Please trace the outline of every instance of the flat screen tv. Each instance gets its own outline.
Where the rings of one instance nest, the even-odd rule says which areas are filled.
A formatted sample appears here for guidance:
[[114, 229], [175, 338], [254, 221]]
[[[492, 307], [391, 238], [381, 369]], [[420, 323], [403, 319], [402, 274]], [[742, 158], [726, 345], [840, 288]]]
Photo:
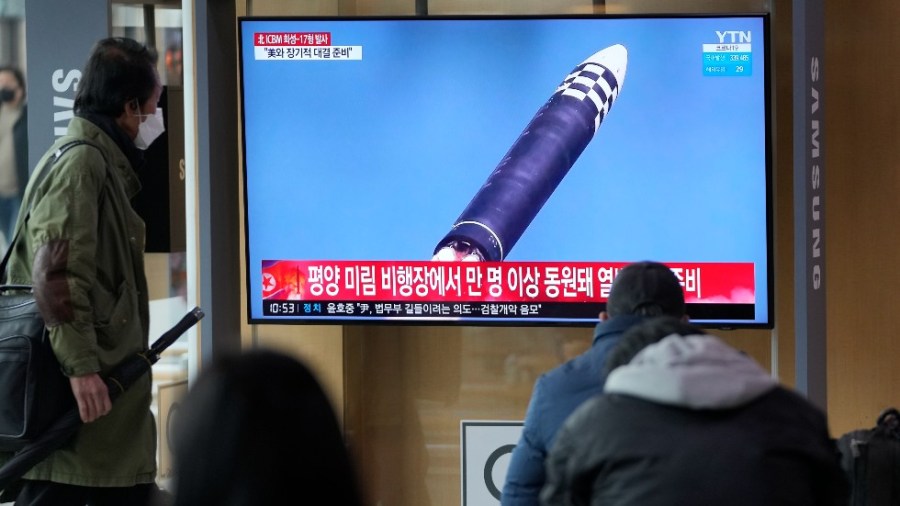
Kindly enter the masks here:
[[359, 17], [241, 17], [239, 24], [248, 315], [250, 323], [405, 323], [483, 325], [592, 325], [603, 308], [617, 270], [632, 261], [655, 260], [666, 264], [681, 278], [691, 320], [707, 327], [773, 327], [771, 75], [768, 14], [724, 15], [646, 15]]

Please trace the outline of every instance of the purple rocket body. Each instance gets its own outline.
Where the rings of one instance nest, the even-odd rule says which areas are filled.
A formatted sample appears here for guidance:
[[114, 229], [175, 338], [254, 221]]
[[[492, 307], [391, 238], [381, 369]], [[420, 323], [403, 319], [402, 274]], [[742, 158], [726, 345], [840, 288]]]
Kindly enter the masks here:
[[627, 49], [621, 45], [613, 45], [596, 53], [579, 64], [565, 79], [546, 103], [541, 107], [475, 196], [461, 214], [449, 233], [436, 245], [433, 260], [500, 261], [504, 259], [587, 146], [617, 98], [624, 80], [627, 63]]

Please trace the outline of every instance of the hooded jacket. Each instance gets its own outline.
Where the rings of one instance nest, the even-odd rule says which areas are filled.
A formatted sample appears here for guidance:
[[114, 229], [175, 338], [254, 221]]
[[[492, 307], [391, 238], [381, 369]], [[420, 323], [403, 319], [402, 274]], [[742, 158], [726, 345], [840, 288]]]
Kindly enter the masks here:
[[[67, 377], [96, 373], [104, 375], [123, 360], [148, 349], [149, 305], [143, 259], [144, 223], [131, 207], [130, 199], [141, 187], [129, 157], [106, 131], [84, 117], [76, 117], [69, 122], [67, 135], [57, 140], [37, 165], [37, 170], [51, 169], [42, 181], [33, 177], [27, 188], [22, 208], [32, 210], [26, 224], [24, 210], [16, 227], [23, 228], [9, 258], [7, 282], [33, 286], [36, 301], [49, 330], [51, 345]], [[151, 379], [149, 374], [140, 378], [116, 400], [110, 413], [80, 427], [74, 439], [34, 467], [23, 478], [95, 487], [130, 486], [154, 481], [156, 473], [156, 436], [151, 407]], [[76, 139], [86, 139], [95, 146], [80, 145], [67, 150], [52, 167], [45, 162], [64, 143]], [[11, 455], [0, 452], [0, 465]], [[126, 134], [108, 126], [113, 133]]]
[[545, 506], [568, 505], [759, 505], [845, 505], [848, 490], [823, 413], [800, 396], [780, 386], [753, 360], [711, 335], [671, 336], [645, 348], [628, 364], [610, 372], [604, 394], [585, 402], [564, 424], [547, 459], [547, 483], [540, 495]]

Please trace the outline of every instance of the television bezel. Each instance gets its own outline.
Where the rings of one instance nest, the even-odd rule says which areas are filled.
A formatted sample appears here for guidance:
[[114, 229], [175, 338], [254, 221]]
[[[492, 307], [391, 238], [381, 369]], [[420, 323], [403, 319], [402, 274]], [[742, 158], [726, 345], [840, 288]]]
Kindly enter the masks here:
[[[765, 214], [767, 271], [765, 275], [766, 283], [766, 321], [691, 321], [700, 327], [715, 329], [773, 329], [775, 325], [775, 312], [774, 203], [773, 181], [775, 148], [773, 91], [774, 83], [772, 55], [771, 16], [769, 12], [708, 12], [704, 13], [622, 13], [566, 14], [447, 14], [422, 16], [406, 15], [320, 16], [314, 15], [296, 15], [266, 16], [246, 15], [237, 17], [238, 43], [239, 124], [241, 140], [241, 165], [244, 253], [242, 266], [245, 272], [243, 293], [246, 299], [247, 323], [253, 325], [359, 325], [416, 326], [533, 327], [586, 328], [597, 323], [578, 320], [553, 321], [521, 319], [513, 320], [471, 319], [463, 320], [455, 317], [443, 319], [426, 319], [395, 317], [368, 319], [338, 316], [320, 317], [253, 317], [254, 298], [251, 293], [251, 252], [247, 182], [249, 177], [246, 160], [244, 65], [243, 39], [245, 22], [275, 21], [280, 22], [327, 22], [350, 23], [361, 21], [495, 20], [640, 19], [673, 19], [750, 18], [761, 19], [763, 26], [763, 54], [765, 121]], [[691, 310], [708, 305], [688, 303], [686, 313], [690, 316]], [[598, 303], [598, 313], [605, 308], [605, 303]]]

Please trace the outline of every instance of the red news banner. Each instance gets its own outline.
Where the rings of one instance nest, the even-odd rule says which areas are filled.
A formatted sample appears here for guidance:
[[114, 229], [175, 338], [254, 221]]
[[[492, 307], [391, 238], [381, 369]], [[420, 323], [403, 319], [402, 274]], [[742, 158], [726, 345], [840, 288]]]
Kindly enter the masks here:
[[[450, 302], [605, 302], [614, 277], [627, 262], [494, 262], [472, 263], [420, 261], [310, 261], [281, 260], [262, 262], [262, 295], [265, 300], [342, 301]], [[751, 304], [755, 302], [754, 267], [752, 263], [666, 263], [678, 277], [684, 289], [687, 303], [706, 303]]]
[[254, 59], [259, 61], [270, 60], [306, 61], [311, 60], [362, 60], [363, 46], [345, 45], [333, 45], [332, 34], [328, 32], [254, 32], [253, 36], [254, 52]]
[[331, 32], [254, 32], [254, 46], [329, 46], [331, 43]]

